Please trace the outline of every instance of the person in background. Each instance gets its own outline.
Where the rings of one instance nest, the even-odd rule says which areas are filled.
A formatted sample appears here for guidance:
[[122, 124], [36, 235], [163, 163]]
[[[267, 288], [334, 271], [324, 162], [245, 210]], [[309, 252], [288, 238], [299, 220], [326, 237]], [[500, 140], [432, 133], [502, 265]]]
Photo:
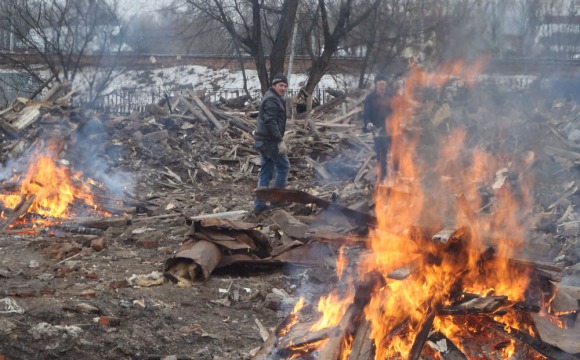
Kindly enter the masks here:
[[[283, 74], [276, 74], [272, 80], [272, 86], [264, 95], [260, 106], [256, 129], [254, 133], [255, 143], [255, 148], [259, 151], [261, 158], [261, 167], [258, 182], [258, 187], [269, 187], [275, 171], [274, 188], [285, 188], [290, 170], [290, 163], [287, 155], [288, 149], [283, 139], [286, 127], [286, 107], [284, 98], [288, 85], [287, 77]], [[267, 209], [267, 205], [265, 201], [256, 198], [254, 204], [254, 214], [258, 215]]]
[[383, 181], [387, 176], [388, 169], [387, 164], [387, 159], [389, 148], [391, 144], [391, 137], [387, 130], [387, 124], [393, 111], [391, 104], [391, 99], [394, 95], [392, 91], [388, 89], [387, 78], [384, 74], [377, 74], [374, 80], [375, 88], [364, 100], [364, 109], [363, 113], [364, 127], [364, 131], [373, 132], [375, 150], [379, 167], [378, 181]]

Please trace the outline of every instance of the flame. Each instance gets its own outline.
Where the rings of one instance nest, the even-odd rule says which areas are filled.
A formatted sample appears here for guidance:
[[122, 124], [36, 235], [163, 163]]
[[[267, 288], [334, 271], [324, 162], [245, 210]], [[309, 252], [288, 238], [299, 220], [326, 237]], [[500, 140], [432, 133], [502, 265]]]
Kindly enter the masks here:
[[[377, 191], [377, 204], [378, 230], [371, 232], [368, 243], [375, 253], [363, 265], [365, 271], [379, 270], [386, 276], [412, 259], [421, 258], [419, 268], [406, 280], [389, 282], [381, 294], [375, 294], [366, 310], [366, 317], [372, 324], [372, 336], [375, 341], [377, 358], [408, 355], [417, 333], [429, 309], [449, 304], [451, 295], [459, 284], [463, 291], [486, 294], [492, 285], [495, 293], [508, 296], [511, 301], [523, 301], [530, 275], [524, 270], [516, 270], [507, 260], [523, 244], [512, 239], [525, 239], [524, 226], [518, 216], [518, 208], [530, 205], [531, 193], [521, 190], [516, 196], [506, 181], [495, 190], [495, 205], [493, 215], [484, 216], [476, 212], [484, 203], [479, 194], [481, 185], [490, 184], [497, 171], [506, 166], [505, 160], [476, 149], [468, 159], [465, 149], [469, 136], [464, 129], [450, 131], [443, 143], [438, 159], [434, 164], [418, 164], [414, 158], [420, 138], [417, 134], [402, 134], [412, 126], [414, 111], [412, 104], [420, 103], [414, 96], [423, 86], [440, 86], [451, 77], [461, 77], [471, 84], [480, 64], [470, 67], [458, 62], [437, 73], [428, 73], [419, 69], [412, 72], [406, 82], [405, 90], [392, 101], [394, 111], [390, 123], [393, 140], [392, 157], [399, 165], [399, 173], [389, 177], [386, 184], [390, 189], [404, 183], [412, 192]], [[466, 229], [468, 242], [454, 243], [452, 239], [445, 245], [425, 240], [414, 241], [408, 236], [414, 225], [426, 223], [435, 228], [444, 228], [451, 220], [454, 228]], [[462, 336], [465, 328], [454, 323], [457, 319], [449, 318], [444, 321], [438, 319], [434, 326], [451, 339]], [[409, 332], [386, 342], [382, 340], [391, 337], [397, 326], [409, 321]], [[489, 245], [495, 250], [493, 260], [483, 255]], [[518, 323], [516, 318], [500, 317], [516, 329]], [[515, 169], [515, 159], [510, 159], [509, 166]], [[522, 183], [522, 189], [530, 189], [529, 183]], [[431, 183], [419, 182], [426, 177]], [[448, 214], [456, 214], [450, 219], [444, 216]], [[482, 234], [490, 235], [486, 239]]]
[[346, 256], [345, 255], [345, 246], [341, 246], [338, 256], [336, 264], [336, 269], [339, 282], [341, 279], [342, 281], [342, 277], [348, 265], [348, 260]]
[[324, 296], [319, 299], [318, 310], [322, 315], [318, 321], [314, 324], [312, 326], [310, 330], [312, 332], [331, 327], [338, 325], [348, 307], [352, 302], [354, 294], [343, 298], [337, 293], [332, 293], [327, 296]]
[[[473, 84], [484, 62], [468, 66], [461, 62], [456, 62], [433, 73], [415, 67], [405, 81], [405, 88], [392, 99], [393, 112], [387, 126], [393, 138], [391, 151], [392, 163], [398, 163], [398, 172], [390, 171], [388, 179], [376, 187], [376, 201], [377, 227], [370, 230], [367, 244], [373, 253], [358, 262], [358, 276], [377, 271], [386, 279], [395, 269], [410, 268], [412, 273], [404, 279], [395, 281], [387, 280], [386, 286], [374, 291], [365, 310], [365, 317], [371, 324], [371, 337], [374, 341], [377, 359], [408, 357], [414, 341], [427, 316], [438, 309], [451, 304], [463, 291], [487, 296], [495, 294], [507, 296], [510, 303], [524, 300], [530, 277], [528, 270], [513, 266], [509, 260], [524, 244], [526, 225], [519, 209], [531, 208], [531, 181], [520, 176], [517, 190], [512, 188], [506, 174], [513, 171], [518, 174], [519, 166], [529, 167], [530, 153], [523, 160], [495, 149], [493, 155], [469, 144], [469, 134], [465, 129], [449, 130], [447, 137], [434, 143], [444, 144], [438, 151], [438, 160], [416, 162], [416, 156], [421, 138], [414, 125], [417, 105], [421, 103], [417, 95], [423, 87], [440, 87], [452, 80], [461, 79], [466, 84]], [[318, 307], [323, 316], [310, 330], [314, 331], [337, 325], [355, 296], [350, 293], [342, 297], [332, 294], [321, 298]], [[463, 337], [482, 330], [480, 325], [471, 325], [461, 317], [436, 317], [432, 326], [460, 346]], [[424, 236], [415, 236], [418, 223], [438, 230], [451, 226], [455, 229], [461, 229], [461, 242], [451, 238], [446, 244], [439, 244]], [[506, 315], [495, 316], [495, 320], [517, 329], [522, 328], [519, 320], [509, 308]], [[489, 188], [493, 184], [493, 211], [480, 211], [487, 202], [482, 198], [480, 189], [484, 186]], [[347, 262], [342, 248], [337, 263], [338, 277], [342, 277]], [[348, 358], [352, 341], [349, 337], [343, 345], [342, 359]], [[513, 342], [501, 350], [506, 358], [513, 355], [515, 347]]]
[[305, 299], [302, 295], [298, 301], [295, 306], [293, 310], [288, 317], [287, 325], [283, 328], [280, 330], [280, 334], [278, 335], [282, 336], [286, 335], [291, 329], [298, 321], [299, 320], [298, 316], [300, 312], [303, 308], [305, 304]]
[[[91, 192], [91, 187], [87, 184], [96, 184], [97, 182], [91, 179], [84, 180], [82, 172], [73, 173], [64, 165], [54, 160], [58, 151], [58, 146], [51, 144], [45, 153], [38, 151], [31, 156], [30, 165], [26, 174], [22, 180], [19, 195], [0, 195], [0, 199], [6, 207], [16, 210], [24, 197], [26, 200], [33, 199], [28, 211], [46, 218], [66, 218], [70, 216], [74, 204], [82, 204], [87, 211], [96, 211], [98, 207]], [[15, 177], [10, 181], [19, 181], [19, 177]], [[109, 215], [107, 212], [101, 213]]]

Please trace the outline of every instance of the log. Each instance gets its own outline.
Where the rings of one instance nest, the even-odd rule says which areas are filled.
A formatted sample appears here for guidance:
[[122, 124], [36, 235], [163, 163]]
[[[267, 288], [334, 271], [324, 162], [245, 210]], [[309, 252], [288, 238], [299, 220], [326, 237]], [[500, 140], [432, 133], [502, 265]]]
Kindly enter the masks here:
[[109, 228], [125, 227], [131, 224], [131, 218], [127, 217], [110, 217], [108, 218], [103, 218], [81, 219], [75, 219], [74, 221], [68, 222], [61, 224], [62, 226], [75, 227], [73, 226], [95, 229], [106, 230]]

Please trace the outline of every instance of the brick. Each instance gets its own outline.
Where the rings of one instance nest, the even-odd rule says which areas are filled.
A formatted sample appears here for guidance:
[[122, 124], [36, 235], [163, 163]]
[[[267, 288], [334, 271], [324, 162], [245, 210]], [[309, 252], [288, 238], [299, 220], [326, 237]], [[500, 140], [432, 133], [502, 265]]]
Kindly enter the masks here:
[[91, 247], [94, 251], [99, 252], [103, 250], [106, 246], [106, 242], [105, 238], [101, 237], [99, 238], [93, 239], [91, 242]]

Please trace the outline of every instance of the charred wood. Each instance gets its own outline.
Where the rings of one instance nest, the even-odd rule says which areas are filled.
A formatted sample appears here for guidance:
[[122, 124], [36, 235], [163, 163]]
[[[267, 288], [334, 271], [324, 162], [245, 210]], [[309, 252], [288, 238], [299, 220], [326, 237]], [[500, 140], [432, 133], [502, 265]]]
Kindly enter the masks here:
[[2, 225], [0, 225], [0, 232], [2, 232], [10, 226], [20, 217], [25, 213], [26, 213], [34, 201], [37, 195], [32, 195], [27, 200], [25, 195], [22, 195], [21, 201], [14, 212], [10, 215]]
[[[574, 355], [568, 353], [539, 339], [538, 339], [516, 329], [494, 321], [491, 321], [490, 327], [499, 334], [519, 341], [530, 346], [539, 353], [545, 356], [549, 359], [558, 360], [576, 360], [579, 358]], [[509, 331], [505, 329], [509, 327]]]
[[438, 352], [441, 357], [445, 360], [466, 360], [468, 359], [466, 355], [449, 339], [442, 333], [437, 331], [431, 334], [428, 338], [427, 342], [434, 350]]

